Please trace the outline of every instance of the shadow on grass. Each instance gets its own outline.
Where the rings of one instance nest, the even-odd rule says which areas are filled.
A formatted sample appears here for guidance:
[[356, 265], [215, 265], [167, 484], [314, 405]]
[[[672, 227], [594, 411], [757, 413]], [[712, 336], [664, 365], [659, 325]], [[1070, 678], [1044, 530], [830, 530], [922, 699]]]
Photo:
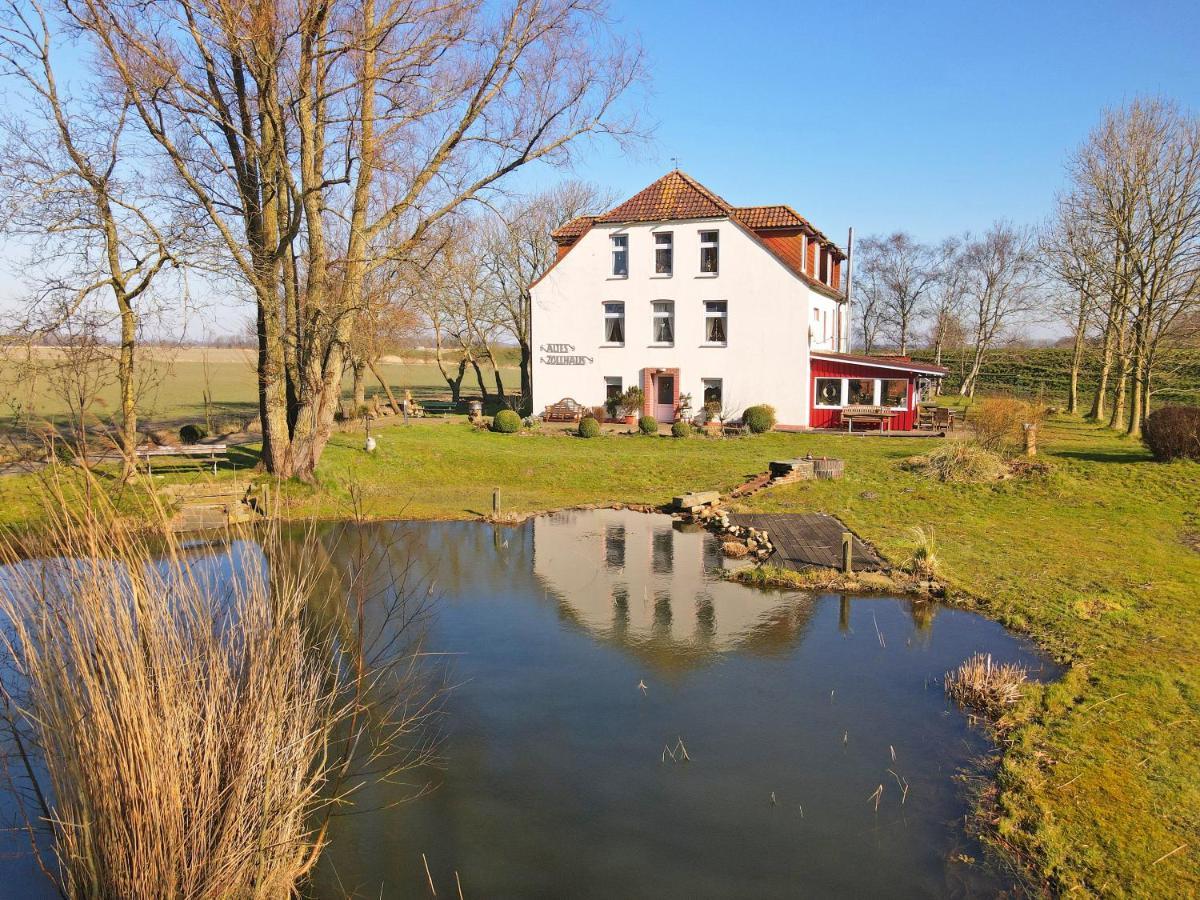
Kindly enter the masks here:
[[1057, 450], [1054, 455], [1064, 458], [1090, 462], [1107, 463], [1119, 463], [1128, 464], [1144, 462], [1154, 462], [1153, 456], [1145, 449], [1132, 447], [1112, 450]]

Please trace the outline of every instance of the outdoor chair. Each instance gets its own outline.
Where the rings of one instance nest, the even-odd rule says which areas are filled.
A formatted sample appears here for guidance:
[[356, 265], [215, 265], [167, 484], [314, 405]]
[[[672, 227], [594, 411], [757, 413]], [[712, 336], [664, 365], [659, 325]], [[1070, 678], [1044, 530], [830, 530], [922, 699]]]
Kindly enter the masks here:
[[936, 407], [932, 412], [932, 427], [936, 430], [954, 429], [954, 415], [952, 409], [945, 407]]

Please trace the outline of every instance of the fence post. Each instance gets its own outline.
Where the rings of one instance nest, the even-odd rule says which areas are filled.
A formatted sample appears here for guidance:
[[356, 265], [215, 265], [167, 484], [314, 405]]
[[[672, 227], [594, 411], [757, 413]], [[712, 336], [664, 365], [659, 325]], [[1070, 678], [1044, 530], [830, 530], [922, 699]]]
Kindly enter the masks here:
[[852, 573], [853, 534], [847, 531], [842, 533], [842, 543], [841, 547], [842, 553], [842, 571], [847, 574]]
[[493, 492], [492, 503], [492, 516], [498, 518], [500, 514], [501, 501], [500, 496], [500, 488], [496, 487]]

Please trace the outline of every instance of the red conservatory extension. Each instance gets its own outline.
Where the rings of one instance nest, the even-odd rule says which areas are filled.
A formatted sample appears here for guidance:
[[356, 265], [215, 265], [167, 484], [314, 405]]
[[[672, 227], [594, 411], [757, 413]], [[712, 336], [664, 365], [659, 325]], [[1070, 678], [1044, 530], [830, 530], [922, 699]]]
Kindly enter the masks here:
[[895, 414], [887, 425], [890, 431], [915, 430], [918, 403], [928, 394], [929, 385], [945, 376], [949, 370], [939, 366], [917, 362], [903, 356], [866, 356], [813, 350], [811, 354], [809, 395], [811, 428], [843, 428], [842, 411], [848, 407], [877, 407]]

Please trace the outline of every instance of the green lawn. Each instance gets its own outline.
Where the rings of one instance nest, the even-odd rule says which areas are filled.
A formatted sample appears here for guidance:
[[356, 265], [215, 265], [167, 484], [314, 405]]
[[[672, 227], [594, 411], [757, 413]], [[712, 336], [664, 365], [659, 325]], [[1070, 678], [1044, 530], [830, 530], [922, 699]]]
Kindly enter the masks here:
[[[900, 469], [899, 460], [932, 447], [935, 440], [779, 434], [723, 440], [611, 436], [587, 441], [560, 434], [504, 435], [476, 431], [456, 419], [377, 429], [379, 450], [368, 458], [359, 432], [336, 434], [319, 469], [319, 486], [289, 485], [285, 492], [293, 515], [344, 516], [357, 493], [367, 515], [466, 519], [489, 511], [493, 486], [501, 487], [504, 511], [527, 512], [585, 503], [662, 503], [683, 490], [733, 487], [777, 458], [807, 453], [845, 457], [848, 475], [841, 482], [806, 482], [769, 489], [754, 496], [747, 507], [764, 511], [822, 510], [837, 515], [894, 560], [906, 557], [916, 525], [933, 530], [952, 596], [1026, 632], [1071, 666], [1066, 677], [1039, 697], [1031, 718], [1013, 734], [1000, 774], [993, 839], [1053, 890], [1121, 896], [1194, 896], [1200, 892], [1200, 541], [1200, 464], [1154, 464], [1139, 446], [1080, 421], [1053, 419], [1042, 428], [1042, 457], [1054, 465], [1050, 475], [978, 486], [944, 486]], [[29, 477], [0, 478], [0, 522], [15, 523], [35, 505]]]

